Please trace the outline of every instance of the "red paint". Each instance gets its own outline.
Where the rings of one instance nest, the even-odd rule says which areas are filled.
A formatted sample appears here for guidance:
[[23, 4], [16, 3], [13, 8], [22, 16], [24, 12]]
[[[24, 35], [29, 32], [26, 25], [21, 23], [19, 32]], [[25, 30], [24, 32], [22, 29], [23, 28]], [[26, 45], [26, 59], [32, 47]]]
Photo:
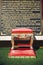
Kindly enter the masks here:
[[16, 29], [12, 29], [12, 33], [32, 33], [34, 31], [32, 29], [24, 28], [18, 28]]
[[14, 56], [20, 56], [18, 57], [23, 56], [36, 56], [35, 52], [33, 52], [35, 51], [31, 49], [29, 50], [10, 50], [10, 53], [8, 55], [9, 57]]

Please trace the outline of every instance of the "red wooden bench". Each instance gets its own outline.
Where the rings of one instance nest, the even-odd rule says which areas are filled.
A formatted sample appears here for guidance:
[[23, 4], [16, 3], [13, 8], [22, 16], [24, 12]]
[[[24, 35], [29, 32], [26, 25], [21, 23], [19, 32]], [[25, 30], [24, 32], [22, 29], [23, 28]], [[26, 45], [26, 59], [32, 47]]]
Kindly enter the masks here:
[[[24, 43], [25, 44], [21, 43], [16, 44], [18, 45], [13, 45], [17, 48], [15, 49], [11, 49], [8, 55], [8, 57], [11, 57], [9, 58], [14, 57], [18, 57], [19, 59], [19, 57], [21, 58], [28, 57], [26, 58], [31, 57], [36, 57], [36, 55], [33, 49], [27, 48], [31, 45], [27, 43], [26, 44]], [[12, 29], [11, 33], [12, 31], [11, 35], [12, 34], [13, 39], [14, 37], [18, 37], [15, 39], [20, 40], [18, 39], [22, 40], [21, 39], [25, 41], [29, 35], [30, 36], [32, 33], [33, 35], [33, 30], [32, 29], [24, 28], [15, 28], [17, 29]], [[21, 48], [20, 49], [20, 47], [21, 47]]]

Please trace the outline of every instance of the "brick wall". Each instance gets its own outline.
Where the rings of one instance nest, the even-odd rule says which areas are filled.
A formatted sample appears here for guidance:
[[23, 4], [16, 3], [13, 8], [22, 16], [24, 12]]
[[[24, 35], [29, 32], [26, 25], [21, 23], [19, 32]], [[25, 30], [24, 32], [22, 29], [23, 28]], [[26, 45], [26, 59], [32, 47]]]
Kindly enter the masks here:
[[21, 0], [1, 0], [1, 16], [0, 21], [1, 19], [0, 23], [1, 27], [0, 25], [0, 31], [1, 31], [7, 35], [10, 35], [11, 34], [11, 30], [12, 28], [21, 27], [25, 27], [32, 28], [34, 31], [39, 32], [40, 32], [41, 28], [41, 12], [40, 3], [41, 5], [40, 0], [23, 0], [25, 1]]

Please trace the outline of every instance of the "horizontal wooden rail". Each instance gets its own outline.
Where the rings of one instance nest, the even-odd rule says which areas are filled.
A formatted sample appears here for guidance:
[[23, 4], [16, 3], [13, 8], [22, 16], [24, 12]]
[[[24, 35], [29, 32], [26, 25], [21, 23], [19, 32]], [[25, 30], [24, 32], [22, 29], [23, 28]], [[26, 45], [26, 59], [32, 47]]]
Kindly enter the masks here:
[[[10, 41], [11, 40], [11, 36], [0, 36], [0, 41]], [[35, 36], [35, 40], [43, 40], [43, 35], [41, 36]]]

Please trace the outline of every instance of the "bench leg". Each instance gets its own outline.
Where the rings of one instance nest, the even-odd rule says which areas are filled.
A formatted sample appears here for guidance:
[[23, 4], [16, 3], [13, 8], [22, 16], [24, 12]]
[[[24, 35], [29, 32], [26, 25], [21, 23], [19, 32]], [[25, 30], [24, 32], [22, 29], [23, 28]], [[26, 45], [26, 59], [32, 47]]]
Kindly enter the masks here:
[[14, 37], [11, 37], [11, 45], [12, 45], [11, 49], [14, 49]]

